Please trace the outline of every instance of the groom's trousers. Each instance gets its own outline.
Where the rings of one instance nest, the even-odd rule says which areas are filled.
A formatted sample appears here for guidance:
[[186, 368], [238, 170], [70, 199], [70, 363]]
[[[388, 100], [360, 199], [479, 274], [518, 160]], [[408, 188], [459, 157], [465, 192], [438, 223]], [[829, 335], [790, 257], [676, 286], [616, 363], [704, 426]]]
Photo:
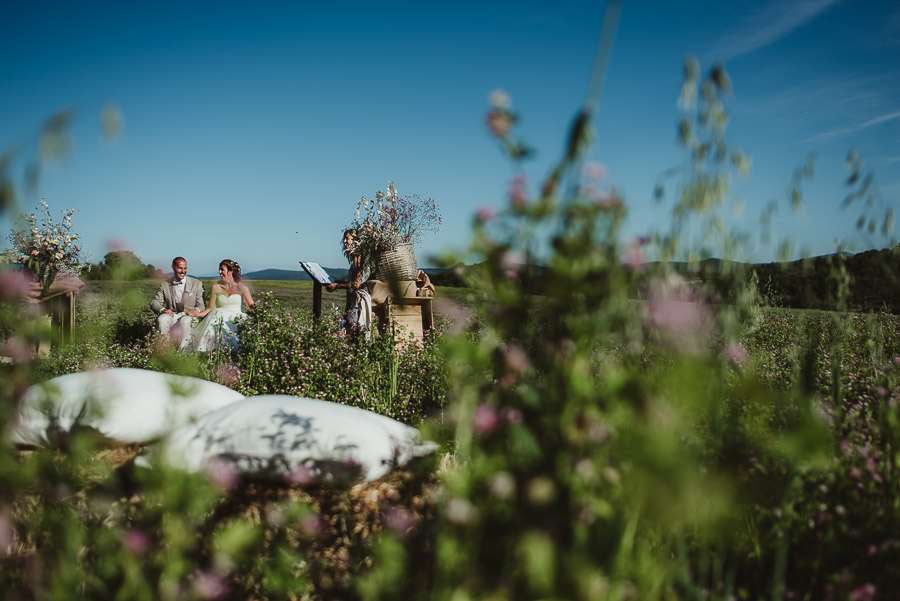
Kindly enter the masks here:
[[157, 325], [162, 336], [174, 342], [179, 350], [184, 350], [190, 342], [192, 325], [194, 319], [182, 312], [171, 315], [164, 313], [160, 313], [157, 318]]

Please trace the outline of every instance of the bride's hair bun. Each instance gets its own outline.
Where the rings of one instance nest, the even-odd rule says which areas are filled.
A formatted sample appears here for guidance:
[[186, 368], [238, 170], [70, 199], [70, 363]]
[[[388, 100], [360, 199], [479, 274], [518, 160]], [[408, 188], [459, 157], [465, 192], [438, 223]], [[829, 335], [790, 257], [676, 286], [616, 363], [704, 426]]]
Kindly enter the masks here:
[[235, 282], [240, 282], [242, 278], [240, 265], [236, 261], [229, 259], [225, 259], [220, 262], [220, 267], [225, 266], [232, 274], [233, 278]]

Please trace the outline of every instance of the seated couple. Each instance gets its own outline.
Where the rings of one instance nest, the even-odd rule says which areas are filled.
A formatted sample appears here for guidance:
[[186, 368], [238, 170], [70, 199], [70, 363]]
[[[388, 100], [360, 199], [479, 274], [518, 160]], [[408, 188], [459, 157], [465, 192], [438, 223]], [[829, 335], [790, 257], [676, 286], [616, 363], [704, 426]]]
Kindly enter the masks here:
[[211, 286], [209, 307], [205, 306], [202, 282], [187, 275], [187, 263], [183, 257], [176, 257], [172, 263], [173, 276], [162, 282], [149, 306], [157, 317], [157, 324], [161, 334], [175, 343], [180, 351], [212, 352], [221, 347], [228, 350], [238, 348], [237, 329], [234, 319], [247, 316], [241, 305], [252, 311], [254, 302], [247, 286], [243, 283], [239, 263], [229, 259], [222, 260], [219, 265], [220, 281]]

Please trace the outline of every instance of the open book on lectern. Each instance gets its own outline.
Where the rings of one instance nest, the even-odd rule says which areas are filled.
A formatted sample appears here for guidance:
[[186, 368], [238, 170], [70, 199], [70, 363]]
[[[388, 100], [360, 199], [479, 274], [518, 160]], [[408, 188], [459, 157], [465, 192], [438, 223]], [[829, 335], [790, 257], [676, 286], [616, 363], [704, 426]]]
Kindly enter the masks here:
[[321, 266], [321, 265], [315, 262], [308, 262], [300, 261], [300, 265], [309, 276], [315, 281], [323, 285], [335, 282], [333, 279]]

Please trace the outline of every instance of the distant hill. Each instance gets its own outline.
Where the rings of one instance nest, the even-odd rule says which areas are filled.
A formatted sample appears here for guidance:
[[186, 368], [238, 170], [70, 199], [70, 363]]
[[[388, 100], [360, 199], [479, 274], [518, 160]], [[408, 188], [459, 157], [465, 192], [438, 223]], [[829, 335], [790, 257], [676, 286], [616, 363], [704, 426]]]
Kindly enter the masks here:
[[[306, 281], [312, 279], [302, 270], [287, 270], [270, 268], [243, 274], [243, 279], [249, 280]], [[435, 285], [448, 286], [463, 286], [462, 281], [455, 277], [450, 269], [426, 267], [422, 268], [429, 276]], [[325, 267], [325, 269], [336, 281], [346, 277], [348, 271], [347, 268], [337, 268]], [[218, 277], [216, 276], [199, 276], [203, 277]]]
[[[805, 309], [832, 310], [839, 306], [838, 293], [839, 266], [843, 265], [849, 279], [845, 299], [846, 307], [854, 311], [886, 311], [900, 315], [900, 244], [891, 248], [865, 251], [841, 256], [833, 254], [786, 262], [772, 263], [740, 264], [718, 259], [708, 259], [697, 265], [682, 263], [670, 264], [680, 273], [690, 279], [695, 278], [713, 284], [726, 299], [733, 288], [734, 273], [755, 273], [758, 289], [768, 303], [777, 306]], [[653, 275], [660, 264], [647, 263], [645, 278]]]
[[[776, 263], [753, 265], [759, 279], [759, 287], [774, 303], [784, 306], [797, 308], [830, 309], [834, 307], [837, 287], [836, 268], [840, 258], [831, 255], [784, 263]], [[850, 278], [850, 282], [846, 301], [849, 309], [859, 311], [878, 311], [883, 310], [896, 314], [900, 313], [900, 244], [892, 248], [866, 251], [847, 255], [843, 258], [843, 264]]]
[[[243, 274], [243, 279], [250, 280], [266, 280], [289, 281], [309, 281], [311, 278], [302, 270], [296, 270], [274, 269], [270, 268]], [[347, 268], [333, 268], [325, 267], [325, 269], [335, 280], [346, 276]]]
[[[738, 274], [755, 274], [758, 289], [768, 304], [793, 308], [831, 310], [843, 305], [853, 311], [885, 311], [900, 315], [900, 244], [890, 248], [865, 251], [841, 256], [833, 254], [781, 263], [739, 263], [717, 258], [705, 259], [699, 265], [675, 262], [668, 265], [690, 280], [704, 281], [716, 288], [724, 300], [734, 291], [734, 277]], [[450, 269], [427, 270], [433, 283], [440, 286], [464, 286], [467, 273], [484, 266], [459, 264]], [[523, 278], [523, 286], [532, 293], [541, 294], [545, 279], [542, 266], [533, 266], [531, 273]], [[645, 280], [659, 272], [660, 264], [651, 262], [644, 265], [644, 270], [636, 280], [632, 295], [639, 297]], [[838, 292], [839, 265], [843, 265], [850, 280], [844, 304], [839, 303]]]

